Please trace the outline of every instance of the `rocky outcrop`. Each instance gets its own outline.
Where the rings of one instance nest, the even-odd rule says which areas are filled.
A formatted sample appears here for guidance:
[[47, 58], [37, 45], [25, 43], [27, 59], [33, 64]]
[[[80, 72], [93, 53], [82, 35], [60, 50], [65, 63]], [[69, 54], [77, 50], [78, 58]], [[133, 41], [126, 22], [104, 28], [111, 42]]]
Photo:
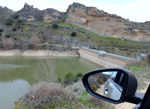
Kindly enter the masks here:
[[16, 13], [20, 15], [20, 17], [22, 20], [33, 21], [37, 20], [38, 21], [42, 21], [43, 20], [43, 16], [42, 12], [38, 9], [37, 8], [33, 8], [33, 6], [31, 6], [26, 3], [25, 3], [24, 7], [19, 11]]
[[43, 20], [46, 22], [59, 21], [65, 21], [65, 19], [66, 13], [60, 12], [54, 9], [50, 8], [42, 11], [43, 15]]
[[44, 10], [40, 10], [31, 6], [26, 3], [25, 3], [24, 7], [19, 11], [16, 13], [20, 15], [20, 19], [30, 21], [41, 21], [50, 22], [54, 21], [67, 22], [67, 23], [77, 25], [86, 28], [99, 35], [106, 37], [113, 37], [125, 39], [129, 39], [137, 41], [150, 41], [150, 22], [146, 22], [142, 23], [132, 22], [127, 19], [121, 18], [121, 17], [114, 14], [110, 14], [102, 10], [100, 10], [95, 7], [86, 7], [85, 5], [77, 3], [70, 4], [66, 12], [60, 12], [54, 9], [49, 8], [49, 9]]
[[150, 22], [141, 23], [131, 22], [129, 20], [121, 18], [122, 17], [112, 14], [108, 14], [108, 13], [98, 9], [95, 7], [87, 7], [84, 5], [77, 3], [73, 3], [72, 6], [71, 4], [67, 10], [68, 20], [67, 18], [66, 22], [80, 26], [84, 27], [91, 30], [100, 35], [103, 36], [107, 37], [108, 36], [112, 37], [123, 38], [139, 41], [145, 41], [149, 40], [150, 42]]
[[31, 6], [26, 3], [25, 3], [24, 7], [19, 11], [17, 13], [21, 16], [19, 17], [23, 20], [32, 21], [43, 21], [47, 22], [56, 21], [64, 21], [65, 17], [65, 13], [57, 11], [57, 10], [49, 8], [50, 9], [42, 10], [42, 11], [38, 9], [33, 7], [34, 6]]

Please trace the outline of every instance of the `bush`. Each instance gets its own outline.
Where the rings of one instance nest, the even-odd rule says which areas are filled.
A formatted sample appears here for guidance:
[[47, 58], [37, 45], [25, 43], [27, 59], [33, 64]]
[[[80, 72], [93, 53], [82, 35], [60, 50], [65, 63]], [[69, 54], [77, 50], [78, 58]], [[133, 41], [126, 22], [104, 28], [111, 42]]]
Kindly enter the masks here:
[[0, 28], [0, 32], [3, 32], [3, 30], [4, 29]]
[[60, 83], [62, 82], [61, 78], [58, 78], [57, 82]]
[[79, 77], [80, 78], [84, 75], [82, 73], [79, 73], [75, 76], [78, 78]]
[[77, 36], [76, 35], [76, 32], [72, 32], [71, 35], [73, 37]]
[[64, 90], [64, 88], [59, 85], [54, 83], [54, 84], [45, 83], [41, 83], [37, 85], [32, 88], [29, 92], [30, 93], [25, 94], [25, 95], [21, 100], [17, 102], [15, 107], [19, 108], [18, 109], [22, 108], [23, 109], [25, 108], [30, 109], [47, 109], [64, 108], [70, 109], [75, 108], [82, 108], [80, 101], [74, 96], [69, 93], [67, 92], [69, 91]]
[[19, 17], [19, 15], [15, 15], [14, 14], [13, 19], [18, 19]]
[[5, 35], [6, 38], [10, 38], [12, 36], [10, 35]]
[[58, 27], [58, 24], [54, 23], [53, 25], [52, 23], [52, 28], [55, 29], [59, 28]]
[[13, 22], [13, 20], [9, 19], [7, 19], [5, 23], [6, 26], [11, 26]]
[[17, 25], [19, 25], [23, 24], [23, 20], [18, 20], [17, 23]]
[[2, 44], [4, 49], [12, 49], [13, 48], [15, 43], [14, 40], [15, 39], [9, 38], [3, 38], [2, 40]]
[[63, 81], [64, 84], [69, 85], [76, 81], [78, 79], [70, 72], [66, 74]]
[[12, 31], [16, 31], [18, 29], [14, 27], [12, 30]]
[[0, 33], [0, 37], [2, 34], [3, 33]]

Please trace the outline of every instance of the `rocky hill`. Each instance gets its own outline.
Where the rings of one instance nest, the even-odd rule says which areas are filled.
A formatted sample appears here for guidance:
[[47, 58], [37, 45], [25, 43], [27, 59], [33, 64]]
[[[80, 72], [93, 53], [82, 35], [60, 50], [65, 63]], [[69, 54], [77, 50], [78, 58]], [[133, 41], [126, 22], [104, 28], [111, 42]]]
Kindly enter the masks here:
[[110, 14], [101, 10], [100, 10], [95, 7], [86, 7], [85, 5], [77, 3], [70, 4], [66, 12], [60, 12], [54, 9], [38, 10], [40, 9], [32, 8], [34, 7], [27, 4], [24, 5], [23, 9], [17, 12], [20, 15], [21, 19], [31, 21], [35, 21], [35, 20], [48, 22], [57, 21], [61, 21], [76, 25], [86, 28], [94, 32], [99, 35], [106, 37], [113, 37], [120, 38], [129, 39], [137, 41], [150, 41], [150, 22], [141, 23], [133, 22], [132, 22], [127, 19], [121, 18], [121, 17], [114, 14]]
[[[70, 4], [66, 12], [60, 12], [54, 9], [49, 8], [49, 9], [44, 10], [40, 10], [31, 6], [26, 3], [25, 3], [24, 7], [19, 11], [14, 14], [20, 14], [20, 19], [28, 21], [39, 21], [50, 22], [54, 21], [65, 22], [70, 24], [77, 25], [81, 27], [83, 27], [92, 31], [99, 35], [106, 37], [114, 37], [118, 38], [129, 39], [137, 41], [150, 41], [150, 21], [142, 23], [132, 22], [127, 19], [121, 18], [121, 17], [114, 14], [110, 14], [101, 10], [100, 10], [95, 7], [86, 7], [85, 5], [77, 3]], [[11, 11], [10, 11], [11, 13], [13, 12]]]
[[93, 31], [102, 36], [109, 36], [113, 37], [129, 39], [139, 41], [145, 41], [150, 40], [150, 22], [140, 23], [132, 22], [126, 19], [122, 18], [119, 16], [105, 12], [102, 10], [100, 10], [95, 7], [87, 7], [84, 5], [77, 3], [73, 3], [72, 6], [71, 4], [67, 10], [68, 20], [67, 18], [66, 22], [84, 27], [89, 29]]
[[32, 21], [42, 21], [46, 22], [59, 21], [65, 21], [65, 17], [66, 13], [60, 12], [54, 9], [50, 8], [46, 9], [47, 10], [42, 10], [42, 11], [36, 8], [33, 8], [33, 6], [31, 6], [26, 3], [25, 3], [24, 7], [19, 11], [16, 13], [19, 14], [21, 19], [23, 20]]
[[122, 18], [116, 15], [113, 15], [98, 9], [94, 7], [87, 7], [84, 5], [78, 3], [74, 3], [68, 7], [67, 12], [60, 12], [56, 10], [51, 8], [44, 10], [40, 10], [31, 6], [26, 3], [23, 8], [19, 12], [15, 12], [5, 7], [0, 7], [0, 49], [47, 49], [47, 46], [52, 47], [56, 50], [60, 48], [65, 49], [71, 49], [75, 47], [81, 47], [79, 46], [89, 47], [94, 49], [98, 49], [107, 51], [113, 53], [119, 53], [119, 55], [134, 55], [134, 52], [145, 53], [150, 52], [150, 22], [140, 23], [130, 21]]

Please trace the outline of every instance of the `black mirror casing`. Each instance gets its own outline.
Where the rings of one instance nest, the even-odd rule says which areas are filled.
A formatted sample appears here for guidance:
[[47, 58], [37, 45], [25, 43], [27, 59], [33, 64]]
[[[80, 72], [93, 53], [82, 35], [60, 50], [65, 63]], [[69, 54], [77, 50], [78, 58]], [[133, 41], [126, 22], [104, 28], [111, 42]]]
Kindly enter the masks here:
[[[84, 86], [88, 92], [89, 93], [94, 96], [98, 98], [111, 103], [118, 104], [127, 100], [128, 97], [135, 94], [137, 87], [137, 80], [134, 75], [135, 74], [133, 74], [128, 70], [121, 68], [101, 68], [103, 69], [99, 69], [87, 72], [82, 78], [82, 81]], [[88, 77], [94, 74], [101, 72], [106, 72], [109, 71], [115, 71], [122, 72], [124, 75], [125, 80], [124, 78], [123, 88], [122, 95], [119, 100], [114, 100], [98, 94], [93, 91], [90, 87], [88, 81]]]

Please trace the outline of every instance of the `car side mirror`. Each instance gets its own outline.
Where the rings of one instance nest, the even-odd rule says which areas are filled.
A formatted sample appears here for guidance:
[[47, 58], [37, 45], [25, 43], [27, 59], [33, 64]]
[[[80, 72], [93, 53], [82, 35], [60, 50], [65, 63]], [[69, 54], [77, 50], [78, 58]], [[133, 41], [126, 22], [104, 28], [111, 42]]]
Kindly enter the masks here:
[[133, 73], [131, 73], [131, 71], [121, 68], [102, 68], [104, 69], [99, 69], [92, 71], [91, 71], [87, 73], [82, 77], [82, 81], [84, 86], [89, 93], [94, 96], [100, 99], [116, 104], [120, 103], [124, 101], [130, 96], [135, 94], [137, 87], [137, 80]]

